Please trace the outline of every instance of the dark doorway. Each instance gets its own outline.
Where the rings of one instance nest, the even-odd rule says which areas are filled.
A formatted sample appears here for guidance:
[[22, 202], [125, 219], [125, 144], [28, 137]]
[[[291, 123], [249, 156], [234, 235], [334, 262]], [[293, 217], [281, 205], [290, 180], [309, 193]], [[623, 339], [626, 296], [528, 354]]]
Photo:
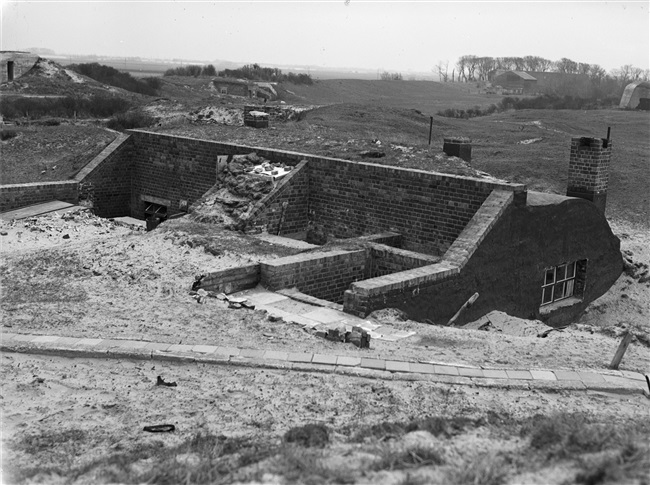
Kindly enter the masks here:
[[650, 98], [640, 98], [640, 101], [637, 107], [637, 109], [644, 110], [650, 110]]
[[145, 210], [146, 230], [150, 231], [156, 228], [159, 224], [167, 219], [167, 207], [156, 203], [147, 202]]
[[9, 82], [14, 80], [14, 61], [8, 61], [7, 64], [7, 79]]

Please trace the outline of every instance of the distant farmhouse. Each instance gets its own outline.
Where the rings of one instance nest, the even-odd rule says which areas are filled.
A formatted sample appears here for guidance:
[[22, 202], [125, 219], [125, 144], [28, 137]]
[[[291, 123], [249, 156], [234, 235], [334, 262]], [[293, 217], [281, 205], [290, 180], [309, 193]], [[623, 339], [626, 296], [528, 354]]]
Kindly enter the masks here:
[[592, 87], [588, 76], [581, 74], [573, 74], [554, 72], [532, 72], [499, 70], [495, 70], [488, 74], [488, 80], [495, 86], [500, 86], [505, 94], [538, 94], [551, 92], [566, 95], [570, 95], [588, 97], [591, 93]]
[[637, 81], [627, 85], [622, 96], [619, 107], [625, 109], [631, 109], [650, 110], [650, 82], [646, 81]]
[[29, 71], [39, 59], [39, 56], [28, 52], [18, 51], [0, 51], [0, 56], [1, 82], [4, 83], [13, 81]]

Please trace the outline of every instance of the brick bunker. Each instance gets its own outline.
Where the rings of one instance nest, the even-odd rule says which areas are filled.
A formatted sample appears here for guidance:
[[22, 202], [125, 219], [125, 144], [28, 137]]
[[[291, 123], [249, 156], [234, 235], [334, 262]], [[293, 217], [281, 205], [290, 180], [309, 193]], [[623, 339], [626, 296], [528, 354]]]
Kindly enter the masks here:
[[[270, 289], [295, 288], [314, 297], [341, 303], [345, 311], [362, 317], [379, 308], [394, 307], [404, 311], [413, 319], [445, 323], [472, 294], [479, 292], [479, 300], [462, 315], [460, 324], [497, 309], [523, 318], [540, 318], [551, 324], [563, 324], [578, 315], [588, 303], [604, 294], [621, 273], [622, 263], [618, 240], [612, 233], [601, 209], [590, 200], [527, 191], [524, 185], [315, 156], [306, 154], [194, 139], [135, 130], [119, 137], [71, 181], [56, 187], [34, 184], [0, 187], [2, 210], [54, 197], [74, 203], [86, 198], [100, 217], [130, 216], [142, 219], [154, 209], [168, 216], [184, 213], [216, 184], [219, 174], [235, 155], [255, 153], [261, 157], [293, 168], [239, 218], [239, 229], [302, 239], [313, 228], [344, 243], [246, 267], [205, 275], [202, 287], [231, 293], [261, 283]], [[599, 163], [600, 157], [572, 157], [570, 163]], [[597, 169], [590, 176], [603, 178]]]

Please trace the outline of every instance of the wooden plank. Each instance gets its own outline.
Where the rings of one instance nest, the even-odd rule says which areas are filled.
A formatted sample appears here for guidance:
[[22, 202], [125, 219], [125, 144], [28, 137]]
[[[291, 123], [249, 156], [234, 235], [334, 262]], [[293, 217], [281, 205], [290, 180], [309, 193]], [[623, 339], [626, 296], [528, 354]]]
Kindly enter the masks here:
[[613, 359], [610, 365], [610, 369], [614, 369], [614, 370], [618, 369], [620, 363], [631, 341], [632, 341], [633, 335], [630, 331], [627, 331], [625, 335], [621, 341]]
[[80, 207], [70, 203], [56, 200], [48, 202], [42, 203], [24, 207], [1, 213], [0, 214], [0, 219], [11, 221], [13, 219], [18, 220], [36, 216], [57, 211], [71, 210], [69, 209]]

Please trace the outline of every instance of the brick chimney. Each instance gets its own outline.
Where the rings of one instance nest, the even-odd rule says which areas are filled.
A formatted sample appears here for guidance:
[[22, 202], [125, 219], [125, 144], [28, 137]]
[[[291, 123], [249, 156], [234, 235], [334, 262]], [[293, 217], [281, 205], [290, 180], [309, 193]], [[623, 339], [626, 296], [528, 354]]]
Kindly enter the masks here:
[[471, 141], [469, 138], [461, 137], [455, 137], [453, 138], [444, 138], [443, 147], [443, 151], [446, 155], [458, 157], [469, 163], [471, 160]]
[[567, 196], [583, 198], [591, 201], [605, 213], [611, 154], [611, 140], [607, 138], [573, 137], [571, 143]]

